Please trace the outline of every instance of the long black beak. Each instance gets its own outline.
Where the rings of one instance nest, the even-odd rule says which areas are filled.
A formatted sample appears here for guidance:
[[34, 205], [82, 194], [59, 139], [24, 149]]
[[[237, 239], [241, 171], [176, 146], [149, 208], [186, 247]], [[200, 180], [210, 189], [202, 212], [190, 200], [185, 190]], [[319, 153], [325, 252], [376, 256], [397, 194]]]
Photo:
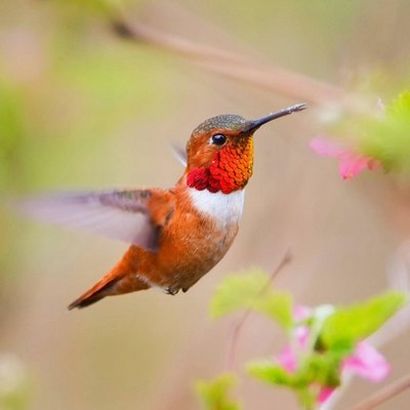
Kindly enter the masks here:
[[290, 114], [301, 111], [307, 108], [307, 106], [304, 102], [299, 104], [296, 104], [267, 115], [261, 118], [255, 120], [251, 120], [247, 122], [244, 126], [243, 131], [245, 133], [251, 133], [256, 130], [263, 125], [271, 121]]

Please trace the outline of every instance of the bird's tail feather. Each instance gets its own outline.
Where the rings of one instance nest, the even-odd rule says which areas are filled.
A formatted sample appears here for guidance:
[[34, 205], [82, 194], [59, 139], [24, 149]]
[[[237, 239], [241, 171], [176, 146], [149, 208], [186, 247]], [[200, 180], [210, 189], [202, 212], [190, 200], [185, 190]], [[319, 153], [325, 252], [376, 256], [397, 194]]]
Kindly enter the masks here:
[[95, 303], [107, 296], [111, 293], [113, 287], [119, 279], [118, 278], [114, 278], [109, 274], [105, 276], [93, 286], [70, 304], [68, 307], [69, 311], [75, 308], [83, 308]]
[[69, 311], [75, 308], [84, 308], [102, 299], [107, 296], [117, 295], [142, 290], [147, 289], [151, 286], [148, 281], [144, 280], [142, 276], [138, 275], [139, 265], [135, 263], [135, 260], [140, 260], [142, 255], [137, 255], [138, 248], [131, 246], [123, 257], [112, 270], [105, 275], [93, 286], [68, 306]]

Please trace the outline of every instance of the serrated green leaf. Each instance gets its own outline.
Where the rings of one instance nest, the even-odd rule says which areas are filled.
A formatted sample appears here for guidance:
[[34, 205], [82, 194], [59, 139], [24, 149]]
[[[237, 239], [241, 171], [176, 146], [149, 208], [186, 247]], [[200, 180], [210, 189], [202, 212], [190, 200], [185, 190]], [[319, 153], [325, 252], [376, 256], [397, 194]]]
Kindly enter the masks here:
[[210, 410], [240, 410], [241, 406], [236, 402], [229, 398], [229, 392], [237, 383], [236, 377], [232, 374], [224, 374], [211, 381], [198, 381], [196, 385], [196, 390], [201, 399], [205, 409]]
[[258, 269], [247, 274], [231, 276], [225, 279], [218, 288], [211, 302], [210, 308], [211, 316], [217, 318], [240, 309], [252, 309], [258, 312], [266, 315], [270, 318], [276, 320], [282, 326], [287, 328], [292, 325], [292, 299], [289, 293], [272, 290], [269, 284], [269, 276]]
[[369, 336], [377, 330], [407, 302], [407, 296], [401, 293], [391, 291], [382, 295], [352, 306], [337, 309], [336, 312], [326, 319], [319, 336], [320, 345], [328, 349], [333, 349], [352, 346]]

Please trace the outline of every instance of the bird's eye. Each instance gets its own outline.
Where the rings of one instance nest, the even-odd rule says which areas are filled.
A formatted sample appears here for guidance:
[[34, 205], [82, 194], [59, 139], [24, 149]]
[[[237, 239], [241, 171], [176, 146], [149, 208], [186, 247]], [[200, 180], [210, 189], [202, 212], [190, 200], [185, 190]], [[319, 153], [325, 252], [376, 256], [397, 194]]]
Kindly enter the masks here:
[[212, 144], [220, 146], [224, 144], [226, 142], [227, 138], [225, 135], [221, 134], [216, 134], [212, 136], [211, 139]]

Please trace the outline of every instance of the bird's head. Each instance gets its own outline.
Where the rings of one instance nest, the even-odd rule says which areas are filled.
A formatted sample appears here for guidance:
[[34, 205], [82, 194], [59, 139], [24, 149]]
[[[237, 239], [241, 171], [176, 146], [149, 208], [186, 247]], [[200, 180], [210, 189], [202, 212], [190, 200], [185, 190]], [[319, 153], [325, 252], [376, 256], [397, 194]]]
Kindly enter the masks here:
[[227, 194], [245, 187], [252, 174], [253, 166], [253, 136], [256, 130], [268, 122], [286, 115], [305, 109], [305, 104], [297, 104], [254, 120], [247, 120], [240, 116], [231, 114], [221, 115], [208, 119], [195, 128], [187, 145], [187, 165], [186, 180], [188, 186], [201, 190], [206, 189], [211, 192], [222, 192]]

